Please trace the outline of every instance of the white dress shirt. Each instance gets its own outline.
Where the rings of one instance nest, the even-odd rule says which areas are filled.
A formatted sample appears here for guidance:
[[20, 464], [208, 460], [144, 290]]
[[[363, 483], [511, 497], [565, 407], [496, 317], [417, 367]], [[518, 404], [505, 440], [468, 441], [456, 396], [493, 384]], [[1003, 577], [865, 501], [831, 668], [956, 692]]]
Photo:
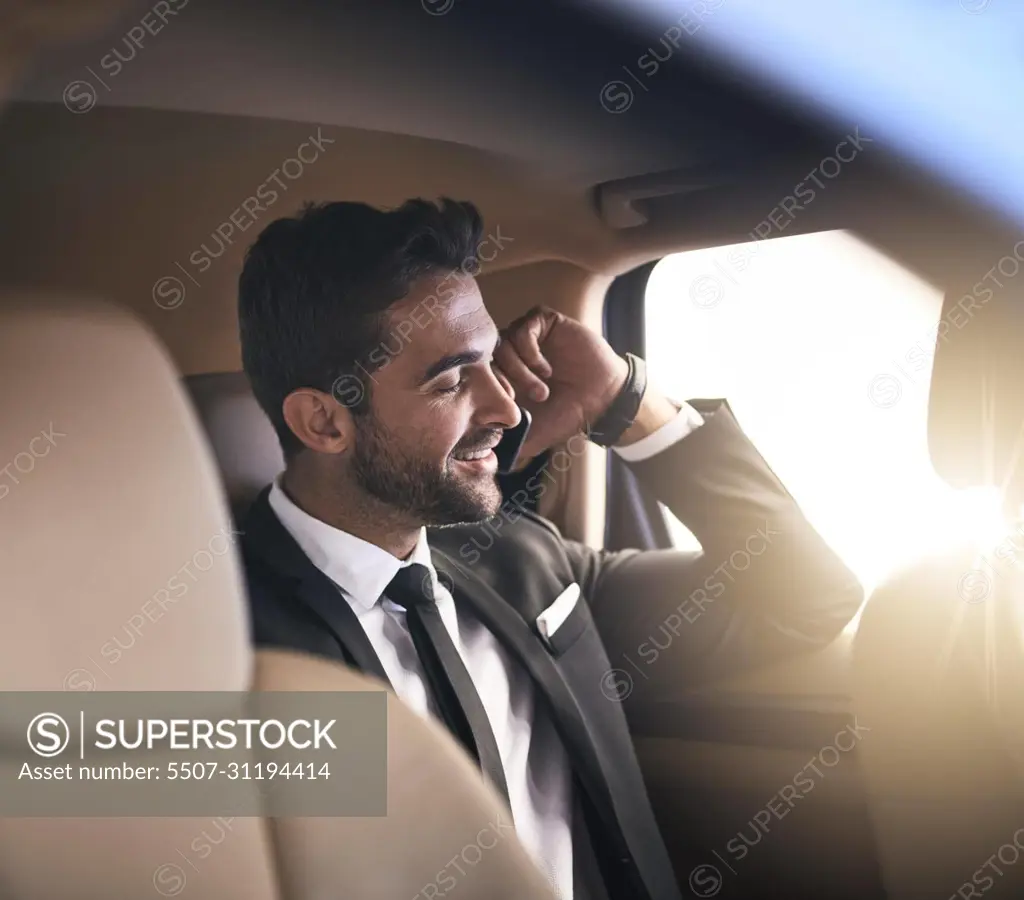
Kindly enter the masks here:
[[[283, 491], [278, 477], [268, 498], [274, 513], [314, 565], [339, 587], [339, 601], [350, 603], [398, 696], [422, 716], [441, 718], [425, 684], [421, 667], [405, 618], [405, 610], [381, 595], [400, 568], [417, 562], [430, 570], [439, 612], [479, 694], [494, 733], [506, 777], [513, 820], [518, 838], [550, 881], [557, 896], [566, 900], [573, 898], [572, 775], [567, 754], [548, 714], [536, 705], [533, 681], [486, 627], [467, 610], [457, 612], [452, 596], [436, 576], [424, 528], [411, 555], [403, 561], [377, 546], [312, 517], [298, 507]], [[679, 415], [654, 433], [616, 452], [631, 462], [653, 456], [704, 423], [699, 412], [682, 403]]]

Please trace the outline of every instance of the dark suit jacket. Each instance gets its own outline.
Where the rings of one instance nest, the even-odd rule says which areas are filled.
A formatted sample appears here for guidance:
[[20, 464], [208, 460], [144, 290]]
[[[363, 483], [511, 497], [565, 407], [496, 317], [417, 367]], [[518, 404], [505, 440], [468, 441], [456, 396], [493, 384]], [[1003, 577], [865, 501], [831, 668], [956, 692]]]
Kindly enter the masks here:
[[[508, 505], [487, 523], [428, 531], [434, 565], [459, 604], [469, 607], [533, 677], [539, 701], [548, 707], [569, 753], [594, 846], [611, 899], [680, 900], [679, 887], [650, 805], [622, 706], [625, 660], [610, 660], [606, 645], [629, 649], [645, 690], [677, 693], [702, 680], [824, 645], [839, 633], [861, 604], [863, 589], [818, 535], [741, 429], [724, 400], [700, 407], [707, 420], [702, 427], [653, 458], [630, 465], [641, 481], [693, 531], [703, 551], [600, 551], [563, 538], [551, 522]], [[243, 542], [256, 644], [293, 648], [338, 659], [387, 681], [380, 663], [353, 613], [329, 580], [310, 563], [273, 514], [264, 491], [245, 522]], [[535, 618], [573, 581], [581, 586], [582, 598], [548, 647], [536, 631]], [[653, 638], [662, 649], [653, 662], [640, 646]]]

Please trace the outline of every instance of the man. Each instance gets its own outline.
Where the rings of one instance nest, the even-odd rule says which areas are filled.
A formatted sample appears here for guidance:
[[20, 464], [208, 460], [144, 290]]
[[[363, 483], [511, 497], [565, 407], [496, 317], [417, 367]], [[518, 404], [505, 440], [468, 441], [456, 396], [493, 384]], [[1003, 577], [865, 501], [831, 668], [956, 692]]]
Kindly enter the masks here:
[[[411, 200], [389, 213], [356, 203], [329, 203], [271, 223], [249, 250], [240, 279], [239, 315], [244, 369], [285, 450], [286, 470], [260, 497], [243, 527], [256, 643], [296, 648], [345, 661], [390, 683], [403, 700], [446, 724], [509, 804], [517, 833], [563, 898], [680, 898], [679, 888], [648, 800], [622, 709], [621, 671], [609, 660], [602, 635], [674, 636], [648, 674], [651, 689], [682, 691], [702, 679], [824, 644], [835, 636], [861, 605], [862, 589], [821, 540], [739, 428], [725, 402], [677, 404], [645, 384], [643, 362], [618, 356], [601, 337], [557, 312], [539, 306], [499, 335], [472, 276], [485, 237], [479, 214], [469, 202]], [[522, 461], [562, 443], [577, 454], [588, 438], [614, 447], [647, 486], [695, 532], [704, 552], [600, 552], [563, 538], [550, 522], [500, 502], [493, 448], [521, 419], [516, 397], [534, 414]]]

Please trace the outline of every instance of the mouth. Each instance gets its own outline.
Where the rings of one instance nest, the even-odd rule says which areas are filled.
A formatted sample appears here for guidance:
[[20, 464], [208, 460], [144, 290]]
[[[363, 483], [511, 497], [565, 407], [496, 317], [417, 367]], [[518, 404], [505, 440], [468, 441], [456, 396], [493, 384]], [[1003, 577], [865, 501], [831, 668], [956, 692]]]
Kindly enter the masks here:
[[454, 461], [464, 467], [469, 468], [479, 473], [495, 472], [497, 468], [497, 458], [493, 448], [497, 445], [498, 439], [487, 446], [475, 449], [454, 452], [450, 455]]
[[452, 456], [458, 461], [475, 461], [484, 459], [493, 454], [493, 449], [489, 447], [474, 451], [466, 451], [458, 453], [453, 453]]

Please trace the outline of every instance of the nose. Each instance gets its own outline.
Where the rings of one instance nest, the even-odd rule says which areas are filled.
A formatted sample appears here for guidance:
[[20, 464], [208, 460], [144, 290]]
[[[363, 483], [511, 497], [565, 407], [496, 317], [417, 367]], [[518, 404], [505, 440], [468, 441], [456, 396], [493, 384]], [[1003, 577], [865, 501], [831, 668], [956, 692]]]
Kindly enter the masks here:
[[506, 429], [515, 427], [520, 423], [522, 416], [520, 409], [515, 400], [515, 391], [503, 373], [493, 368], [486, 389], [486, 399], [481, 406], [480, 413], [488, 425], [497, 425]]

